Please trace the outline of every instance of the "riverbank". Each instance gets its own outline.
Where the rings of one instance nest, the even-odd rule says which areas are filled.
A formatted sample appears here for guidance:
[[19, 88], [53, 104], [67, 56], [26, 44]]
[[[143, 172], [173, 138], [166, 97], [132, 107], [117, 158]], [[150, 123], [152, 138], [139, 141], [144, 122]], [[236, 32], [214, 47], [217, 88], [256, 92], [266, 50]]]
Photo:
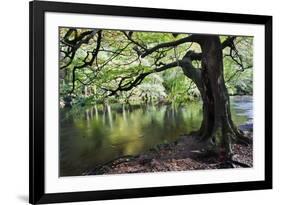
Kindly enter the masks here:
[[[86, 171], [83, 175], [115, 174], [130, 173], [160, 172], [173, 171], [181, 171], [194, 170], [211, 169], [230, 168], [224, 164], [221, 156], [216, 153], [205, 152], [206, 144], [199, 142], [197, 137], [193, 136], [185, 136], [180, 137], [177, 141], [167, 144], [161, 144], [137, 156], [125, 156], [114, 160], [103, 165], [99, 166], [92, 170]], [[232, 144], [233, 155], [233, 159], [236, 163], [232, 164], [233, 168], [240, 167], [253, 167], [253, 148], [252, 144], [247, 146], [239, 144]], [[252, 129], [244, 131], [248, 138], [252, 138]]]

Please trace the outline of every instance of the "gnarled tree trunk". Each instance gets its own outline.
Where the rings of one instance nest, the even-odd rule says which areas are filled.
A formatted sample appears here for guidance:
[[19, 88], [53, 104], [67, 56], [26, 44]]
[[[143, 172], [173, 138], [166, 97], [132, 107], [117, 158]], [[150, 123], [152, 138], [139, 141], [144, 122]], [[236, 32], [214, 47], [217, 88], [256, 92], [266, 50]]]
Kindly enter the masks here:
[[229, 96], [225, 84], [223, 70], [223, 63], [222, 46], [219, 37], [214, 35], [204, 35], [199, 43], [202, 49], [201, 64], [202, 67], [200, 72], [192, 66], [191, 61], [187, 63], [189, 54], [187, 54], [183, 60], [184, 63], [181, 66], [186, 76], [192, 79], [195, 83], [200, 91], [203, 103], [203, 118], [201, 126], [197, 134], [202, 137], [202, 140], [209, 140], [210, 143], [221, 152], [225, 154], [227, 159], [232, 156], [231, 146], [232, 142], [236, 141], [248, 143], [243, 135], [243, 132], [238, 129], [234, 124], [231, 117]]

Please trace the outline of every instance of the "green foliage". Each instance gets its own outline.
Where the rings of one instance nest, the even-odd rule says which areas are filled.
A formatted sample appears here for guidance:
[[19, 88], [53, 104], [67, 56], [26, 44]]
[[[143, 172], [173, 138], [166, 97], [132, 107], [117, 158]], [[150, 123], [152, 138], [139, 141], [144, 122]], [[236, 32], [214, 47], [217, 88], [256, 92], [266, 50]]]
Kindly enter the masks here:
[[252, 70], [253, 64], [253, 38], [249, 37], [237, 37], [235, 41], [235, 46], [239, 53], [239, 57], [238, 55], [235, 60], [237, 60], [241, 65], [237, 64], [231, 57], [227, 56], [229, 54], [230, 50], [231, 49], [227, 48], [223, 52], [225, 56], [224, 59], [224, 73], [227, 89], [228, 87], [229, 94], [233, 95], [237, 94], [239, 95], [248, 94], [252, 94], [253, 90], [253, 74]]
[[[140, 53], [161, 43], [175, 41], [188, 36], [188, 34], [177, 34], [154, 32], [135, 32], [107, 30], [102, 30], [101, 35], [100, 47], [95, 58], [94, 57], [98, 44], [98, 35], [94, 35], [89, 39], [82, 37], [85, 32], [91, 32], [91, 29], [76, 29], [76, 32], [69, 32], [70, 28], [60, 28], [60, 86], [60, 100], [63, 105], [65, 96], [70, 96], [72, 100], [71, 103], [82, 106], [90, 104], [97, 104], [106, 102], [139, 103], [151, 102], [156, 103], [182, 103], [200, 99], [200, 94], [194, 83], [184, 75], [182, 70], [179, 66], [156, 73], [153, 70], [171, 62], [179, 62], [189, 49], [199, 53], [201, 50], [199, 45], [195, 43], [187, 43], [181, 44], [175, 47], [162, 48], [146, 57], [142, 58]], [[237, 37], [235, 40], [235, 48], [239, 53], [233, 58], [227, 55], [232, 51], [227, 47], [223, 52], [224, 56], [224, 75], [226, 85], [230, 94], [251, 94], [252, 91], [253, 37]], [[71, 43], [75, 42], [80, 37], [82, 44], [75, 50]], [[139, 76], [143, 75], [149, 73], [144, 79], [134, 85], [133, 82], [137, 80]], [[199, 69], [202, 64], [198, 61], [193, 61], [193, 66]], [[227, 36], [220, 36], [222, 42], [227, 39]], [[74, 51], [73, 57], [69, 51]], [[119, 87], [126, 88], [119, 91]], [[91, 62], [87, 64], [84, 62]]]

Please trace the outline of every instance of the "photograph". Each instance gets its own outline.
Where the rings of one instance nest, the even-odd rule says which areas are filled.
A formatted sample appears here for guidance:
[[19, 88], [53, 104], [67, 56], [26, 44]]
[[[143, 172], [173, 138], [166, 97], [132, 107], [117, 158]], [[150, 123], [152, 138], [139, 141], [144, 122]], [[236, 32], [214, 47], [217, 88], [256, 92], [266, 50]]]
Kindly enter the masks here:
[[241, 36], [222, 33], [220, 34], [182, 33], [136, 30], [122, 30], [106, 28], [95, 28], [93, 23], [93, 28], [70, 27], [64, 26], [58, 27], [59, 97], [58, 107], [59, 111], [59, 126], [58, 135], [59, 147], [58, 172], [60, 177], [96, 175], [107, 175], [140, 173], [171, 172], [226, 169], [253, 169], [253, 125], [254, 121], [253, 108], [253, 74], [254, 36]]
[[33, 204], [88, 201], [167, 196], [257, 190], [272, 189], [273, 154], [272, 149], [272, 15], [256, 14], [206, 10], [186, 10], [166, 8], [111, 5], [65, 2], [33, 1], [29, 5], [29, 101], [29, 202]]

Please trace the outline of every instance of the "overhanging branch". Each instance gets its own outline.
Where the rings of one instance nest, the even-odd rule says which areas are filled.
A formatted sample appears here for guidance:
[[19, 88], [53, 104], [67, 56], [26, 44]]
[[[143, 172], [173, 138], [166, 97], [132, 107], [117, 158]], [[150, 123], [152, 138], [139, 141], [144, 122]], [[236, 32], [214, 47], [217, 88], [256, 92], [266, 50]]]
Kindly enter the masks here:
[[191, 35], [189, 36], [188, 36], [184, 38], [174, 41], [163, 43], [156, 45], [156, 46], [146, 50], [141, 56], [143, 58], [162, 48], [171, 47], [177, 46], [184, 43], [193, 42], [199, 42], [201, 39], [202, 38], [198, 35]]
[[128, 82], [122, 85], [125, 79], [128, 79], [128, 77], [123, 77], [120, 81], [117, 88], [115, 89], [101, 88], [104, 90], [110, 92], [107, 96], [112, 96], [116, 94], [120, 91], [128, 91], [140, 84], [147, 76], [153, 73], [160, 72], [161, 72], [170, 68], [175, 67], [178, 65], [178, 62], [173, 62], [168, 64], [167, 64], [161, 67], [156, 68], [153, 70], [148, 72], [142, 73], [137, 76], [135, 80]]

